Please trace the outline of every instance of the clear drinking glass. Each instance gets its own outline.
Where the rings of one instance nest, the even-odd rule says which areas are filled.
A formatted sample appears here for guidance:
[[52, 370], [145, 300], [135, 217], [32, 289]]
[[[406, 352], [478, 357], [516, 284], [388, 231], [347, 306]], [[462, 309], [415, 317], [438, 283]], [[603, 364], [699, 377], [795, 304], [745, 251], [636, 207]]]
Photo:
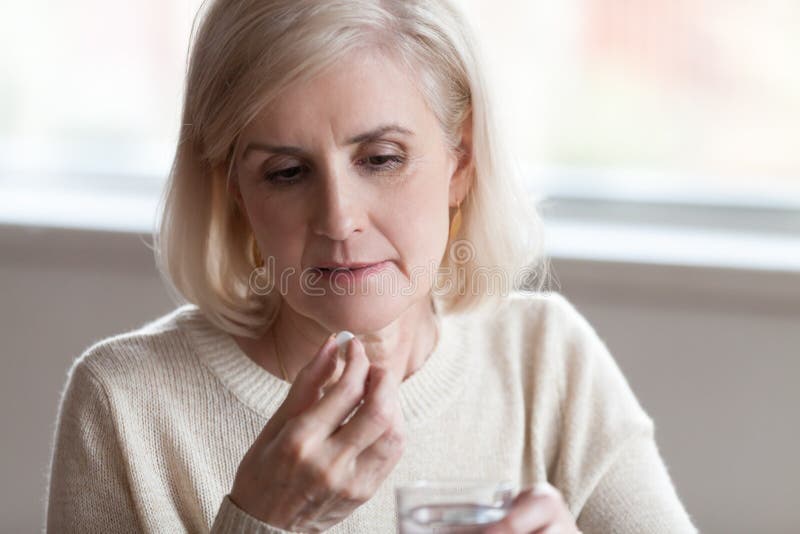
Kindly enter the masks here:
[[480, 534], [490, 525], [502, 519], [508, 512], [515, 493], [513, 485], [510, 481], [476, 480], [443, 480], [435, 481], [421, 480], [396, 487], [395, 492], [398, 514], [398, 533], [403, 534], [424, 534], [428, 533], [451, 534]]

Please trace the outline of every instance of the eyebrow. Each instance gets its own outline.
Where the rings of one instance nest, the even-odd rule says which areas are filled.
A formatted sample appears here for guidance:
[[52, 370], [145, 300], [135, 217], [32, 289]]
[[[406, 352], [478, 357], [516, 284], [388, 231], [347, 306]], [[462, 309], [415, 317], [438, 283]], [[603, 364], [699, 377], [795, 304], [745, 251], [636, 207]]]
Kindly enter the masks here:
[[[359, 134], [347, 140], [346, 145], [368, 142], [374, 141], [381, 138], [388, 133], [399, 133], [411, 136], [415, 135], [412, 131], [397, 124], [386, 124], [364, 133]], [[282, 153], [292, 155], [301, 155], [305, 152], [301, 147], [271, 145], [263, 143], [256, 143], [252, 142], [247, 145], [242, 155], [242, 159], [245, 159], [251, 151], [255, 150], [274, 153]]]

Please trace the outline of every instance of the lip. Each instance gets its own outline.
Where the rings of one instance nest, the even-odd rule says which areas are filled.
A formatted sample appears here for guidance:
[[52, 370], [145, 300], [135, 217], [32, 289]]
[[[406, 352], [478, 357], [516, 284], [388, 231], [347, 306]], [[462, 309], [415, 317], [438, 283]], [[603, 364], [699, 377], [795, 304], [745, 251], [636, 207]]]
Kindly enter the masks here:
[[348, 264], [324, 263], [320, 265], [316, 266], [316, 268], [321, 269], [342, 269], [355, 270], [374, 265], [378, 265], [386, 261], [376, 261], [374, 262], [356, 262]]
[[374, 263], [350, 264], [354, 267], [344, 267], [340, 265], [335, 267], [328, 267], [320, 266], [315, 268], [321, 273], [323, 279], [329, 279], [335, 276], [336, 278], [344, 276], [350, 278], [360, 279], [368, 274], [373, 274], [382, 270], [390, 266], [391, 262], [388, 260]]

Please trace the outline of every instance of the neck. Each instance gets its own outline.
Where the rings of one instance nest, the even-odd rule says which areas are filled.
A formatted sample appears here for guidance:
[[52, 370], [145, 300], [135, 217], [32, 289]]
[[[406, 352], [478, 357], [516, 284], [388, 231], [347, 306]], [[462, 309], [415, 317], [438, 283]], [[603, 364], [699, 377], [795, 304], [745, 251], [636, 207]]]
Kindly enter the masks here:
[[[366, 354], [370, 362], [386, 368], [394, 380], [398, 384], [410, 376], [422, 366], [438, 341], [437, 319], [429, 296], [412, 305], [392, 322], [379, 330], [370, 332], [353, 332], [364, 345]], [[330, 332], [315, 320], [297, 313], [283, 301], [276, 318], [268, 332], [260, 339], [235, 338], [237, 342], [246, 354], [274, 375], [283, 378], [275, 351], [276, 345], [290, 382], [294, 381], [300, 370], [310, 362]], [[341, 359], [329, 384], [337, 381], [344, 369], [344, 363]]]

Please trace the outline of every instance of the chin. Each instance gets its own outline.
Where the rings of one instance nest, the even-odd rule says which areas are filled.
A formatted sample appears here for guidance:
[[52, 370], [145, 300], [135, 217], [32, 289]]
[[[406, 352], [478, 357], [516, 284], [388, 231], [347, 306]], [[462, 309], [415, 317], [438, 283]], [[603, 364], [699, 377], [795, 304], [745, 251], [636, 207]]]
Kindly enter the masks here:
[[358, 294], [350, 295], [337, 295], [332, 293], [321, 297], [307, 297], [309, 304], [308, 309], [313, 310], [310, 315], [333, 331], [348, 330], [354, 333], [373, 332], [381, 329], [387, 326], [395, 320], [407, 309], [411, 302], [411, 296]]

